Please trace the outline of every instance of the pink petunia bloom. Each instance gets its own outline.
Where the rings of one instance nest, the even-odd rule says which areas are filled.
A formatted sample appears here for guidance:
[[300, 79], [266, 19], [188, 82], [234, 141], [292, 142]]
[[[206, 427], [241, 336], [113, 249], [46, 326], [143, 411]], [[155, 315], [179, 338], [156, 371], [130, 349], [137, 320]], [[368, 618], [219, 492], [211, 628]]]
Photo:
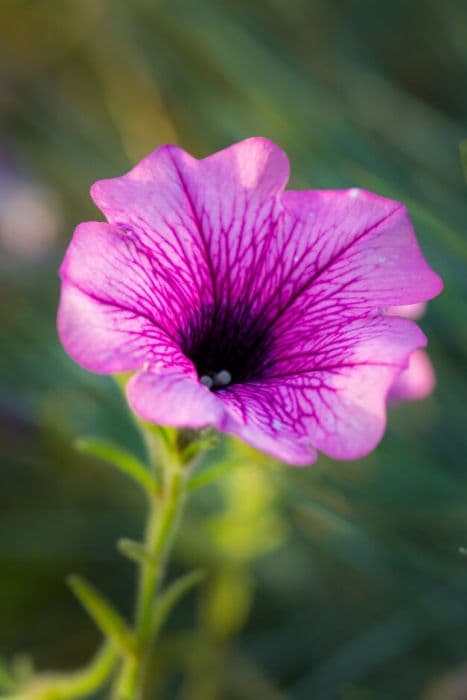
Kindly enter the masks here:
[[336, 191], [284, 191], [290, 169], [283, 150], [264, 138], [251, 138], [199, 161], [175, 146], [162, 146], [122, 177], [95, 183], [91, 195], [109, 223], [86, 222], [77, 227], [61, 268], [62, 290], [58, 321], [60, 337], [67, 352], [84, 367], [98, 373], [136, 372], [127, 385], [128, 402], [138, 415], [157, 424], [195, 428], [211, 425], [238, 437], [281, 460], [300, 466], [315, 461], [317, 449], [335, 458], [350, 459], [365, 455], [379, 443], [385, 428], [387, 394], [416, 349], [426, 345], [425, 336], [413, 321], [386, 314], [391, 306], [417, 304], [438, 295], [443, 284], [423, 258], [405, 208], [396, 202], [359, 189]]
[[[424, 399], [433, 392], [436, 382], [435, 374], [430, 360], [425, 350], [417, 349], [410, 356], [408, 365], [399, 375], [391, 387], [388, 396], [388, 403], [398, 403], [408, 401]], [[399, 316], [415, 320], [421, 317], [425, 313], [426, 307], [426, 303], [419, 303], [405, 306], [397, 306], [391, 307], [388, 311], [388, 315]]]

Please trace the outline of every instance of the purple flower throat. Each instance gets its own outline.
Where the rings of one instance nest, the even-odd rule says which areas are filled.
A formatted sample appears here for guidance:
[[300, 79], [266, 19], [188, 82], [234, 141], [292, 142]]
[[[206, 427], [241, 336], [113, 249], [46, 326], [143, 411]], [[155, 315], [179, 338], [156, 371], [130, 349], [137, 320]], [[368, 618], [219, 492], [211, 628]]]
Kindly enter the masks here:
[[217, 306], [212, 306], [205, 309], [188, 323], [188, 329], [181, 333], [181, 350], [194, 364], [200, 381], [212, 391], [219, 391], [230, 385], [240, 384], [261, 379], [271, 345], [271, 333], [264, 322], [250, 317], [246, 305], [239, 305], [234, 309], [221, 303]]

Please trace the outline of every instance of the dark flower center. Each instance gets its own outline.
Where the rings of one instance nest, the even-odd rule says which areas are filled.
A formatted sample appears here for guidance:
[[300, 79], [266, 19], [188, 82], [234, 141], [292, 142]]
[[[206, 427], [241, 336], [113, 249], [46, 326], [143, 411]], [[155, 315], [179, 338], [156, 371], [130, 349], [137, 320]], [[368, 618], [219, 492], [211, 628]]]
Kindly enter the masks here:
[[249, 319], [244, 309], [233, 310], [226, 308], [214, 309], [206, 309], [193, 319], [182, 336], [182, 351], [195, 365], [200, 381], [213, 391], [222, 389], [232, 384], [240, 384], [260, 378], [262, 367], [269, 352], [269, 335]]

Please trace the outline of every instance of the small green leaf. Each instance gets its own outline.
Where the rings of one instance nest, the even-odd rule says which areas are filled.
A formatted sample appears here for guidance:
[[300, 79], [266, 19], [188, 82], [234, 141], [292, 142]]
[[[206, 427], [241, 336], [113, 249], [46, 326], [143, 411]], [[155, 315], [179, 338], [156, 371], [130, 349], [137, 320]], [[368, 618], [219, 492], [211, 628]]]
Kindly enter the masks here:
[[204, 469], [200, 472], [189, 479], [187, 483], [187, 487], [188, 491], [193, 491], [210, 484], [219, 478], [225, 473], [235, 468], [245, 464], [245, 459], [237, 459], [226, 462], [217, 464], [211, 467]]
[[111, 464], [138, 483], [145, 491], [153, 493], [157, 488], [157, 483], [154, 477], [144, 465], [135, 457], [130, 453], [116, 445], [107, 441], [95, 438], [80, 438], [76, 443], [77, 449], [83, 453], [97, 458]]
[[206, 575], [205, 571], [198, 569], [184, 575], [177, 579], [164, 590], [160, 594], [156, 602], [152, 626], [153, 634], [154, 638], [162, 627], [176, 604], [185, 594], [204, 579]]
[[74, 575], [67, 578], [67, 582], [76, 597], [105, 636], [124, 652], [128, 652], [132, 650], [134, 645], [133, 640], [126, 623], [122, 617], [95, 587], [79, 576]]
[[122, 554], [130, 559], [139, 563], [143, 563], [151, 560], [151, 555], [143, 544], [128, 538], [121, 538], [117, 543], [117, 547], [121, 554]]

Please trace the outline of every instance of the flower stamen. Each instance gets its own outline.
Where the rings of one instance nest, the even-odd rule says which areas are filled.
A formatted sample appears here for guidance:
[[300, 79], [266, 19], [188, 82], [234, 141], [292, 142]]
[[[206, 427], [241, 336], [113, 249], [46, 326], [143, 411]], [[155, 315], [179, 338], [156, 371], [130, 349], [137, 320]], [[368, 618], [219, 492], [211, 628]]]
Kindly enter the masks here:
[[204, 375], [200, 377], [200, 383], [207, 387], [209, 389], [213, 388], [214, 383], [213, 378], [208, 375]]
[[232, 381], [232, 376], [230, 372], [226, 370], [222, 370], [215, 374], [213, 380], [214, 378], [214, 386], [219, 387], [228, 386]]
[[229, 385], [232, 381], [232, 377], [231, 373], [227, 370], [222, 370], [215, 373], [207, 374], [203, 374], [200, 378], [200, 383], [207, 387], [209, 389], [215, 389], [224, 387]]

